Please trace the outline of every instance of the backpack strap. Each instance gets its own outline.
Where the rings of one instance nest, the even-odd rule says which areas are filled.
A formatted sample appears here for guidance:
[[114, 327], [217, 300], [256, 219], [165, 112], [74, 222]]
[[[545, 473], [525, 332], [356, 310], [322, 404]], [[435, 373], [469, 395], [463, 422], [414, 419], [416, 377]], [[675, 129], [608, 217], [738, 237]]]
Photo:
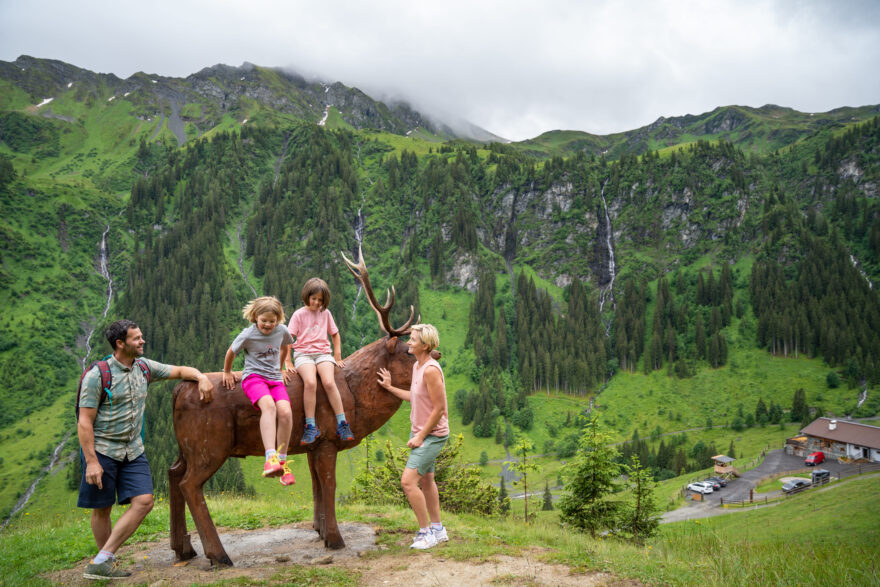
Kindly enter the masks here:
[[151, 382], [151, 372], [149, 367], [145, 361], [140, 358], [136, 358], [135, 362], [141, 370], [149, 386]]
[[77, 391], [76, 406], [75, 412], [78, 421], [80, 405], [80, 397], [82, 389], [82, 383], [85, 377], [94, 367], [98, 368], [101, 379], [101, 392], [99, 396], [98, 407], [99, 409], [105, 400], [109, 398], [112, 406], [112, 394], [111, 390], [112, 384], [112, 373], [111, 375], [109, 364], [106, 359], [93, 362], [81, 375]]

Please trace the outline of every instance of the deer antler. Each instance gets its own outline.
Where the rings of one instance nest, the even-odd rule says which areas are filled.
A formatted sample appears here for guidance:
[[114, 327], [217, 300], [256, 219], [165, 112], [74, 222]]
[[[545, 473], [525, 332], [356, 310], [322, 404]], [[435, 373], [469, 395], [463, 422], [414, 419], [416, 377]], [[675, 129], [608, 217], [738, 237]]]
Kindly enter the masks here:
[[379, 304], [372, 289], [363, 257], [361, 248], [359, 245], [359, 259], [357, 264], [353, 262], [341, 253], [349, 271], [361, 284], [369, 302], [379, 319], [380, 327], [390, 336], [399, 336], [408, 334], [414, 317], [414, 308], [411, 304], [410, 317], [403, 326], [397, 329], [391, 327], [389, 317], [390, 309], [394, 305], [396, 293], [393, 284], [390, 290], [386, 290], [386, 302], [383, 306]]

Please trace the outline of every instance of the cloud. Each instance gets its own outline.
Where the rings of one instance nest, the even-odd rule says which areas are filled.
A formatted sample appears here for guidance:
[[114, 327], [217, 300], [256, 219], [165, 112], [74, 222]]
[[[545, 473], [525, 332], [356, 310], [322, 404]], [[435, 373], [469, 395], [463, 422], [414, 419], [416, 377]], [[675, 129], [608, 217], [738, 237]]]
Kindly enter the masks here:
[[244, 61], [293, 69], [301, 74], [355, 86], [377, 97], [402, 96], [421, 109], [454, 113], [506, 138], [525, 139], [556, 128], [577, 129], [602, 134], [636, 128], [660, 117], [705, 112], [719, 105], [775, 103], [811, 112], [880, 102], [880, 76], [873, 74], [880, 54], [880, 2], [710, 2], [678, 0], [643, 2], [508, 1], [384, 2], [327, 1], [312, 3], [275, 0], [171, 2], [160, 0], [147, 4], [101, 0], [75, 3], [47, 0], [39, 4], [0, 3], [0, 59], [13, 60], [20, 54], [59, 59], [86, 68], [126, 77], [139, 70], [181, 77], [218, 62], [237, 66]]

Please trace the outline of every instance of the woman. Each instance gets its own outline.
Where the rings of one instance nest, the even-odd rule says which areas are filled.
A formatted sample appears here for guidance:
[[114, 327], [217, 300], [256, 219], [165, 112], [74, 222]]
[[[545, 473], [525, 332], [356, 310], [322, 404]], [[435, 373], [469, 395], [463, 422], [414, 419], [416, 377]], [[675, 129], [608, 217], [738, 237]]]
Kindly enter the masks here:
[[383, 368], [378, 371], [380, 385], [402, 400], [411, 402], [411, 431], [407, 446], [412, 450], [401, 478], [401, 485], [418, 521], [419, 530], [410, 548], [427, 549], [449, 539], [440, 517], [439, 493], [434, 479], [435, 463], [437, 456], [448, 440], [449, 432], [445, 382], [440, 364], [431, 357], [431, 353], [439, 344], [439, 336], [436, 328], [429, 324], [419, 324], [412, 326], [408, 352], [416, 358], [410, 391], [392, 386], [389, 370]]

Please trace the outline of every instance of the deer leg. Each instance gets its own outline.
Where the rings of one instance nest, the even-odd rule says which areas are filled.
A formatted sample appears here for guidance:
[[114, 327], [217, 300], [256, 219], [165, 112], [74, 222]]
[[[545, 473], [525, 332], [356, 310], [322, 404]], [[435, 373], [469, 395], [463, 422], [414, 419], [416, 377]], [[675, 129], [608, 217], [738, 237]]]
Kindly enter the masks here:
[[319, 536], [324, 537], [322, 496], [321, 489], [315, 467], [315, 455], [313, 450], [307, 452], [310, 473], [312, 481], [313, 497], [313, 529], [319, 533]]
[[324, 441], [315, 449], [314, 464], [315, 473], [320, 486], [321, 500], [321, 515], [323, 519], [323, 532], [322, 536], [326, 547], [333, 549], [339, 549], [344, 548], [345, 544], [337, 525], [335, 509], [336, 472], [337, 448], [332, 442]]
[[227, 459], [223, 458], [200, 462], [196, 467], [191, 460], [179, 484], [181, 492], [191, 513], [200, 536], [205, 556], [211, 560], [212, 565], [233, 566], [232, 562], [223, 547], [204, 498], [203, 491], [203, 485], [220, 467]]
[[181, 479], [186, 471], [186, 461], [179, 455], [178, 460], [168, 469], [169, 483], [170, 529], [170, 537], [171, 547], [179, 560], [188, 560], [195, 557], [196, 553], [192, 547], [190, 537], [187, 531], [185, 515], [185, 501], [179, 485]]

